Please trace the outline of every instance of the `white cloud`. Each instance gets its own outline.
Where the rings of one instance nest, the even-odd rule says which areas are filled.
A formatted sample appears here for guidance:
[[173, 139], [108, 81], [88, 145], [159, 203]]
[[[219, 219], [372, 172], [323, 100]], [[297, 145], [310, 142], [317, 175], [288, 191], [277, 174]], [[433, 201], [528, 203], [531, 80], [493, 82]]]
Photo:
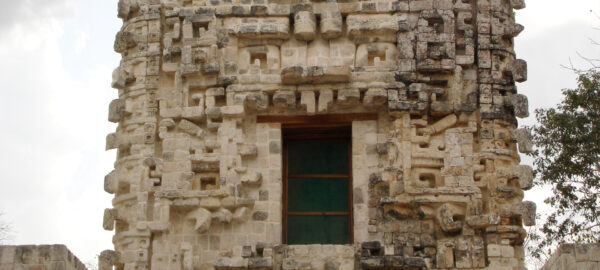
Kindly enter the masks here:
[[[0, 171], [4, 172], [0, 180], [0, 211], [6, 212], [6, 219], [12, 222], [15, 232], [14, 244], [41, 244], [64, 243], [83, 261], [89, 261], [103, 249], [112, 249], [111, 232], [104, 232], [101, 227], [103, 209], [110, 206], [110, 195], [103, 193], [103, 176], [111, 170], [115, 153], [104, 153], [104, 136], [115, 128], [107, 120], [107, 107], [111, 99], [116, 98], [116, 91], [110, 89], [110, 73], [119, 61], [95, 63], [86, 62], [88, 55], [110, 55], [111, 47], [103, 43], [107, 38], [112, 42], [112, 37], [100, 36], [96, 37], [105, 46], [106, 52], [90, 52], [87, 41], [90, 36], [80, 26], [79, 37], [73, 38], [74, 44], [64, 41], [77, 33], [70, 32], [73, 27], [68, 24], [78, 17], [72, 15], [73, 1], [2, 1], [0, 9], [15, 8], [18, 14], [9, 19], [4, 18], [0, 21], [3, 34], [0, 38], [0, 56], [3, 60], [0, 69], [0, 121], [4, 132], [0, 133], [0, 149], [4, 149], [0, 161]], [[64, 46], [74, 46], [74, 51]], [[76, 75], [70, 70], [78, 70]]]
[[11, 28], [17, 26], [29, 25], [33, 22], [39, 22], [68, 17], [72, 17], [74, 14], [74, 4], [80, 0], [19, 0], [17, 1], [0, 1], [0, 30], [6, 30], [5, 28]]

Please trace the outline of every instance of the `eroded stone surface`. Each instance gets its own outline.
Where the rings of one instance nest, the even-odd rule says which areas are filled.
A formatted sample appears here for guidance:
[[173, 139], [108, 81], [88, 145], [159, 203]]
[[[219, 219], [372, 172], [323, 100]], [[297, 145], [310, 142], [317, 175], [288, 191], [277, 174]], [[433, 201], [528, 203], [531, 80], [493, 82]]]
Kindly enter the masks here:
[[[106, 210], [102, 227], [115, 231], [115, 250], [100, 254], [101, 269], [185, 269], [523, 269], [523, 225], [533, 225], [536, 205], [523, 201], [523, 191], [531, 188], [532, 168], [519, 165], [518, 152], [531, 152], [531, 142], [526, 130], [517, 130], [516, 117], [528, 117], [528, 99], [517, 91], [516, 83], [527, 79], [526, 63], [515, 56], [513, 40], [524, 28], [515, 22], [514, 9], [525, 8], [524, 0], [498, 1], [405, 0], [389, 1], [171, 0], [120, 0], [118, 14], [124, 25], [116, 37], [115, 50], [123, 55], [121, 63], [114, 73], [112, 86], [119, 90], [119, 98], [110, 104], [109, 121], [118, 122], [117, 131], [107, 136], [107, 149], [118, 149], [116, 168], [105, 177], [105, 191], [115, 195], [112, 208]], [[257, 122], [257, 117], [345, 115], [374, 115], [376, 120], [352, 120], [353, 245], [282, 245], [282, 123]]]
[[83, 263], [68, 250], [66, 246], [62, 245], [28, 245], [12, 246], [4, 245], [0, 247], [0, 269], [46, 269], [79, 270], [85, 270], [87, 269]]

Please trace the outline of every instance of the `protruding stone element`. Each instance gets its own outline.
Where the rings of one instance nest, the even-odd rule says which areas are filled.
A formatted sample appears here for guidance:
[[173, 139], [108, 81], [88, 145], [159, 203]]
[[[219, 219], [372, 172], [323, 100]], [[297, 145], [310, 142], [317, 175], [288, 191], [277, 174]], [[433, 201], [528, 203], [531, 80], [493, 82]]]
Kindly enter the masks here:
[[458, 119], [458, 118], [455, 114], [451, 114], [442, 119], [438, 121], [432, 125], [426, 128], [423, 128], [422, 131], [423, 134], [436, 134], [443, 131], [457, 123]]
[[112, 231], [114, 228], [115, 221], [117, 218], [117, 213], [116, 209], [105, 209], [103, 219], [103, 228], [108, 231]]
[[112, 270], [114, 266], [118, 264], [120, 260], [121, 256], [119, 252], [116, 252], [112, 250], [103, 250], [98, 257], [98, 269], [101, 270]]
[[337, 38], [342, 35], [342, 27], [343, 23], [341, 14], [337, 2], [329, 0], [321, 5], [321, 9], [320, 26], [321, 37], [328, 40]]
[[222, 223], [230, 223], [233, 217], [233, 215], [230, 210], [223, 208], [220, 209], [212, 213], [212, 218]]
[[333, 91], [328, 89], [325, 89], [320, 91], [318, 101], [318, 112], [327, 112], [327, 111], [329, 107], [333, 102]]
[[104, 191], [110, 194], [115, 194], [117, 190], [118, 186], [118, 173], [114, 170], [105, 176], [104, 181]]
[[232, 17], [224, 20], [224, 24], [229, 33], [236, 35], [239, 37], [251, 39], [284, 39], [288, 38], [290, 30], [289, 22], [289, 18], [285, 17], [257, 18], [248, 19], [246, 18], [236, 18]]
[[515, 168], [513, 172], [514, 174], [518, 179], [520, 188], [524, 190], [528, 190], [532, 188], [533, 186], [533, 181], [534, 177], [533, 170], [529, 165], [520, 165]]
[[111, 122], [116, 123], [120, 121], [124, 117], [125, 113], [125, 105], [124, 101], [120, 99], [116, 99], [111, 102], [109, 106], [109, 111], [108, 120]]
[[346, 21], [349, 36], [354, 39], [357, 43], [361, 43], [377, 41], [384, 42], [395, 42], [396, 38], [396, 33], [399, 29], [399, 25], [395, 16], [386, 14], [368, 15], [364, 15], [348, 15]]
[[204, 133], [204, 131], [198, 126], [192, 122], [185, 119], [183, 119], [178, 123], [178, 128], [187, 133], [193, 136], [203, 137]]
[[113, 88], [120, 89], [124, 88], [129, 83], [135, 80], [133, 74], [126, 69], [122, 67], [119, 67], [113, 71], [112, 78], [112, 83], [111, 85]]
[[258, 153], [258, 149], [256, 145], [252, 144], [246, 144], [239, 147], [238, 153], [243, 157], [255, 157]]
[[526, 7], [525, 0], [510, 0], [511, 6], [515, 9], [522, 9]]
[[345, 106], [353, 106], [359, 104], [360, 100], [360, 91], [357, 89], [343, 89], [338, 91], [338, 98], [337, 100], [340, 105]]
[[114, 46], [114, 50], [119, 53], [123, 53], [127, 51], [127, 50], [136, 46], [136, 44], [133, 33], [125, 31], [122, 31], [117, 33], [115, 40]]
[[531, 135], [528, 129], [522, 128], [521, 129], [517, 129], [513, 131], [512, 135], [513, 139], [517, 142], [518, 146], [519, 152], [524, 153], [531, 153], [533, 150], [533, 144], [531, 140]]
[[245, 112], [244, 107], [243, 105], [234, 105], [230, 106], [225, 106], [221, 107], [221, 113], [224, 117], [228, 117], [232, 118], [239, 117], [243, 116]]
[[451, 233], [460, 232], [458, 231], [462, 230], [463, 222], [460, 220], [455, 220], [455, 217], [459, 215], [460, 213], [459, 209], [455, 206], [447, 203], [444, 203], [438, 210], [436, 216], [441, 228], [444, 232]]
[[302, 91], [301, 94], [301, 102], [300, 100], [301, 105], [305, 108], [307, 113], [310, 114], [314, 114], [315, 112], [316, 101], [315, 100], [315, 93], [312, 91]]
[[240, 207], [235, 210], [235, 211], [232, 218], [237, 221], [244, 221], [249, 218], [250, 211], [251, 210], [246, 207]]
[[506, 73], [512, 76], [515, 81], [518, 82], [525, 82], [527, 79], [527, 62], [523, 60], [519, 59], [516, 59], [512, 61], [507, 65]]
[[316, 33], [316, 19], [315, 14], [308, 10], [303, 10], [297, 12], [294, 16], [294, 33], [295, 37], [299, 40], [311, 40], [315, 39]]
[[368, 106], [378, 106], [382, 105], [386, 103], [388, 99], [387, 90], [386, 90], [382, 88], [371, 88], [366, 91], [363, 101], [364, 104]]
[[197, 232], [202, 233], [206, 231], [210, 228], [211, 224], [212, 216], [211, 212], [203, 208], [199, 208], [187, 214], [186, 217], [187, 220], [193, 220], [194, 222], [194, 228]]
[[273, 267], [273, 260], [270, 258], [257, 257], [253, 258], [249, 258], [248, 263], [248, 269], [272, 269]]
[[513, 37], [513, 38], [518, 36], [524, 29], [524, 26], [519, 24], [513, 24], [509, 26], [506, 26], [505, 32], [505, 36]]
[[243, 177], [242, 178], [242, 183], [248, 185], [260, 185], [262, 182], [262, 174], [258, 172], [255, 172]]
[[281, 69], [281, 79], [283, 84], [308, 84], [312, 83], [316, 84], [349, 82], [351, 74], [350, 66], [312, 66], [308, 67], [292, 66]]
[[521, 94], [515, 94], [507, 97], [506, 98], [504, 102], [510, 107], [512, 107], [514, 111], [515, 116], [516, 116], [520, 118], [525, 118], [529, 116], [529, 107], [528, 100], [526, 96]]
[[529, 201], [522, 201], [524, 202], [519, 202], [508, 206], [504, 205], [502, 210], [501, 215], [507, 217], [517, 216], [521, 217], [522, 221], [523, 221], [523, 225], [527, 226], [531, 226], [535, 225], [536, 211], [536, 203]]
[[218, 257], [220, 258], [216, 258], [212, 264], [213, 265], [215, 269], [219, 270], [234, 269], [247, 269], [248, 265], [248, 260], [241, 257], [232, 257], [234, 258], [226, 257]]
[[274, 94], [273, 99], [273, 103], [275, 107], [280, 108], [285, 108], [292, 109], [295, 107], [296, 103], [296, 96], [294, 92], [292, 91], [279, 91]]

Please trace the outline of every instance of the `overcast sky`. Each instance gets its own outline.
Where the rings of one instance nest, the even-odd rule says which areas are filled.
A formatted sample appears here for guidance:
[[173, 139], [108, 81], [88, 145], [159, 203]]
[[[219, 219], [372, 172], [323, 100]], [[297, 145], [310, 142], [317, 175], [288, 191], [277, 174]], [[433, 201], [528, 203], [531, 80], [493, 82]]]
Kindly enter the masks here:
[[[117, 0], [0, 0], [0, 106], [0, 173], [0, 211], [5, 213], [3, 218], [12, 223], [15, 231], [12, 244], [65, 244], [83, 261], [92, 261], [100, 251], [112, 248], [112, 232], [106, 232], [101, 228], [103, 209], [111, 207], [112, 196], [103, 192], [103, 177], [112, 170], [115, 151], [104, 152], [105, 136], [117, 127], [107, 121], [107, 110], [109, 102], [117, 97], [117, 91], [110, 88], [112, 70], [118, 66], [120, 56], [112, 51], [114, 37], [122, 23], [117, 17]], [[576, 54], [600, 58], [600, 47], [591, 45], [590, 37], [600, 41], [600, 31], [592, 28], [600, 26], [600, 19], [594, 14], [600, 14], [600, 0], [527, 0], [527, 9], [517, 11], [517, 22], [524, 25], [526, 30], [515, 40], [517, 56], [529, 62], [529, 81], [519, 85], [519, 91], [529, 97], [532, 116], [534, 108], [551, 106], [560, 101], [560, 89], [575, 87], [575, 77], [572, 72], [560, 67], [573, 62], [579, 69], [588, 67]], [[543, 212], [542, 201], [545, 195], [543, 191], [535, 190], [527, 193], [527, 199], [537, 201], [539, 209]], [[535, 121], [531, 118], [521, 120], [521, 124], [531, 124]]]

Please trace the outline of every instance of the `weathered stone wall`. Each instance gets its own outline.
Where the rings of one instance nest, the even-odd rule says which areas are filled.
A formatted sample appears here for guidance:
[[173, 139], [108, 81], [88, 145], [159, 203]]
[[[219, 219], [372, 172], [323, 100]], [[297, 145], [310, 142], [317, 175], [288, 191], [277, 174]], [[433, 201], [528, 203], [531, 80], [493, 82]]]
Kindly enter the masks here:
[[[523, 190], [531, 188], [532, 168], [520, 165], [519, 152], [532, 151], [527, 132], [517, 128], [516, 117], [528, 117], [527, 97], [517, 93], [516, 83], [527, 79], [526, 63], [515, 56], [512, 39], [524, 29], [514, 21], [514, 9], [525, 8], [523, 0], [390, 0], [365, 1], [349, 0], [120, 0], [118, 14], [124, 25], [116, 37], [115, 50], [123, 55], [120, 66], [113, 72], [113, 87], [119, 90], [119, 98], [110, 104], [109, 120], [119, 124], [115, 133], [107, 135], [107, 149], [118, 149], [115, 169], [105, 177], [105, 191], [115, 195], [112, 208], [104, 212], [104, 229], [115, 230], [115, 251], [104, 251], [100, 257], [100, 269], [224, 269], [235, 268], [266, 269], [523, 269], [523, 225], [534, 224], [535, 204], [523, 201]], [[288, 116], [345, 115], [352, 127], [353, 245], [282, 246], [282, 128]]]
[[23, 245], [21, 246], [0, 246], [0, 270], [84, 270], [88, 269], [69, 250], [63, 245]]
[[600, 243], [595, 244], [562, 244], [554, 253], [541, 269], [542, 270], [600, 270]]

